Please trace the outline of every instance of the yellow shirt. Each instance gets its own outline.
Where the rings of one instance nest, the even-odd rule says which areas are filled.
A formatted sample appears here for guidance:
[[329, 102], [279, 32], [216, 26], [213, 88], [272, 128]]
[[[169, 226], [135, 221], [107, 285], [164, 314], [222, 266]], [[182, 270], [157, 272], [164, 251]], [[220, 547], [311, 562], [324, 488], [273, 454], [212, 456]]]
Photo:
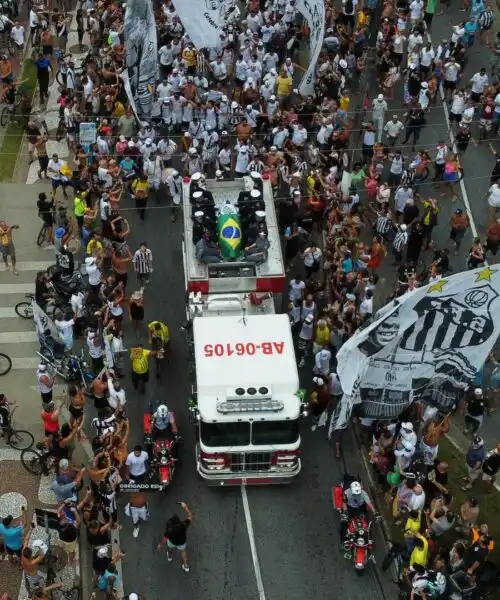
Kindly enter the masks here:
[[87, 209], [86, 203], [83, 197], [77, 194], [74, 198], [74, 213], [76, 217], [83, 217], [85, 212], [86, 207]]
[[405, 525], [405, 537], [406, 535], [410, 536], [414, 536], [419, 533], [421, 524], [420, 513], [419, 514], [419, 515], [416, 519], [408, 518]]
[[86, 250], [86, 254], [88, 255], [92, 255], [92, 253], [95, 249], [99, 250], [99, 251], [103, 249], [103, 245], [100, 241], [93, 239], [92, 238], [87, 245]]
[[347, 112], [350, 104], [350, 98], [345, 96], [344, 96], [340, 98], [339, 104], [340, 108], [343, 112]]
[[316, 344], [324, 346], [327, 346], [329, 342], [330, 338], [330, 331], [328, 327], [324, 327], [324, 328], [317, 327], [316, 330], [315, 340]]
[[427, 565], [428, 555], [428, 541], [424, 536], [418, 535], [417, 538], [423, 541], [423, 547], [421, 548], [415, 547], [412, 552], [409, 563], [410, 568], [413, 564], [418, 564], [425, 567]]
[[139, 374], [143, 374], [147, 372], [149, 367], [148, 358], [152, 351], [146, 349], [136, 348], [132, 348], [130, 354], [132, 362], [132, 369], [134, 373]]
[[[150, 323], [149, 322], [148, 328], [151, 332], [154, 335], [158, 335], [158, 333], [160, 334], [163, 340], [163, 342], [168, 342], [169, 340], [169, 331], [168, 327], [165, 323], [158, 321], [154, 321]], [[159, 333], [155, 328], [155, 327], [158, 323], [160, 325], [160, 329]]]
[[193, 50], [185, 49], [182, 54], [182, 56], [186, 63], [188, 67], [192, 67], [196, 66], [197, 62], [197, 55], [195, 50]]
[[423, 224], [426, 225], [430, 225], [431, 217], [433, 215], [437, 215], [438, 211], [436, 208], [434, 208], [430, 202], [424, 199], [423, 203], [425, 214], [423, 220]]
[[282, 96], [286, 96], [290, 94], [292, 89], [293, 81], [291, 76], [286, 77], [280, 76], [277, 79], [277, 94]]
[[119, 118], [125, 115], [125, 108], [123, 104], [119, 102], [116, 102], [114, 107], [113, 114], [116, 118]]

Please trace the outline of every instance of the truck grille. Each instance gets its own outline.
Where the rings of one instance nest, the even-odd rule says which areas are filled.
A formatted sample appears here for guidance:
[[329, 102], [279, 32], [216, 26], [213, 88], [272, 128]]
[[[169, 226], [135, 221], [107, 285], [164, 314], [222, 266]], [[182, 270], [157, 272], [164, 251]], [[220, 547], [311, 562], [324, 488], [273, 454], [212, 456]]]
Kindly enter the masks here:
[[230, 454], [231, 460], [231, 467], [230, 465], [231, 472], [252, 472], [269, 471], [271, 464], [271, 453], [236, 453], [234, 454]]

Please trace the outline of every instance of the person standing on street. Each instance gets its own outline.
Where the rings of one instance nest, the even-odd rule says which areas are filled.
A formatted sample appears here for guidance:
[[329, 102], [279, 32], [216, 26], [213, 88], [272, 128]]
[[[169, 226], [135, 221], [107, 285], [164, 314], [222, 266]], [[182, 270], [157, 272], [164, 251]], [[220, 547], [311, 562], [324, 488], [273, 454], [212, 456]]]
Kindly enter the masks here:
[[132, 369], [132, 382], [135, 389], [145, 393], [145, 386], [149, 379], [149, 355], [156, 355], [156, 351], [145, 349], [142, 344], [139, 344], [135, 347], [130, 349], [130, 354]]
[[132, 481], [137, 484], [142, 483], [147, 473], [149, 456], [146, 451], [144, 451], [141, 445], [135, 445], [133, 452], [129, 453], [125, 462], [126, 472], [125, 478]]
[[186, 548], [187, 542], [187, 530], [193, 520], [193, 516], [189, 508], [186, 503], [182, 502], [180, 504], [186, 515], [186, 519], [182, 520], [176, 513], [167, 521], [164, 537], [159, 543], [157, 549], [160, 550], [166, 543], [167, 547], [167, 559], [170, 563], [173, 559], [172, 551], [176, 549], [181, 552], [182, 560], [182, 568], [186, 573], [190, 571], [188, 561]]
[[450, 234], [450, 238], [453, 242], [455, 246], [455, 255], [457, 255], [460, 247], [461, 242], [464, 236], [466, 231], [470, 226], [469, 218], [467, 214], [461, 209], [455, 209], [455, 215], [451, 217], [450, 222], [451, 227]]
[[147, 246], [146, 242], [141, 242], [139, 249], [134, 253], [133, 262], [137, 278], [142, 285], [145, 285], [149, 283], [151, 274], [153, 273], [153, 256], [151, 250]]
[[393, 253], [395, 260], [394, 265], [399, 266], [403, 260], [404, 252], [408, 242], [408, 238], [407, 227], [405, 224], [401, 224], [398, 228], [396, 234], [392, 243], [392, 247]]
[[44, 407], [52, 401], [53, 397], [53, 392], [55, 385], [55, 378], [49, 371], [48, 373], [47, 365], [41, 362], [38, 366], [36, 373], [38, 388], [41, 395], [41, 399]]
[[145, 494], [141, 492], [134, 492], [130, 494], [129, 501], [125, 509], [125, 513], [132, 518], [133, 526], [134, 524], [133, 535], [134, 539], [138, 537], [140, 529], [140, 521], [147, 521], [149, 516], [148, 505]]
[[376, 125], [377, 133], [377, 142], [381, 142], [384, 128], [385, 116], [388, 107], [387, 103], [384, 99], [383, 94], [379, 94], [376, 99], [373, 100], [372, 105], [372, 122]]
[[16, 258], [15, 249], [12, 238], [12, 231], [20, 228], [18, 225], [8, 225], [3, 219], [0, 223], [0, 246], [6, 270], [9, 271], [10, 267], [8, 261], [8, 257], [10, 256], [12, 267], [12, 271], [14, 275], [19, 275], [19, 273], [16, 269]]

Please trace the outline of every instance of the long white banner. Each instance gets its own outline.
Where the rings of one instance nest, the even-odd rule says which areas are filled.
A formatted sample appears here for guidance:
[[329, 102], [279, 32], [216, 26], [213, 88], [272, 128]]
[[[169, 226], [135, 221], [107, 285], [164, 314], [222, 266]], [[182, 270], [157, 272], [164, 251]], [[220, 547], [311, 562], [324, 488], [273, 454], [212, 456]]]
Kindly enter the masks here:
[[381, 419], [397, 418], [414, 400], [423, 401], [447, 411], [457, 404], [464, 391], [474, 380], [476, 374], [483, 366], [500, 333], [500, 267], [493, 265], [452, 275], [417, 289], [398, 298], [377, 312], [372, 323], [364, 329], [359, 329], [342, 347], [337, 356], [337, 371], [344, 394], [336, 419], [335, 429], [343, 426], [354, 404], [362, 403], [365, 416]]
[[298, 0], [297, 5], [297, 10], [303, 15], [307, 22], [310, 30], [310, 37], [309, 44], [310, 48], [309, 59], [309, 66], [299, 86], [299, 92], [303, 95], [313, 94], [314, 88], [314, 79], [316, 66], [323, 43], [324, 37], [324, 27], [325, 17], [324, 0]]
[[190, 39], [197, 49], [217, 47], [220, 43], [220, 35], [224, 23], [224, 19], [222, 15], [221, 6], [219, 0], [173, 0], [174, 7]]

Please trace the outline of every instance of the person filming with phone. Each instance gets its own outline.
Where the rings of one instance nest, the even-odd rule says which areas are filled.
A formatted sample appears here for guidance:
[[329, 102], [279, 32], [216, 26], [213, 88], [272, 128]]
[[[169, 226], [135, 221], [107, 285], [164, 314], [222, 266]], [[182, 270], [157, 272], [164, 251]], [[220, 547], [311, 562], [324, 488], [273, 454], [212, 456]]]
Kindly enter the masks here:
[[166, 543], [167, 547], [167, 559], [170, 563], [173, 559], [173, 550], [176, 549], [181, 552], [182, 562], [182, 568], [187, 574], [190, 570], [188, 562], [186, 547], [187, 543], [187, 530], [193, 519], [192, 513], [186, 503], [180, 501], [180, 505], [184, 511], [186, 518], [183, 520], [175, 513], [167, 522], [163, 539], [159, 543], [157, 549], [160, 550]]

